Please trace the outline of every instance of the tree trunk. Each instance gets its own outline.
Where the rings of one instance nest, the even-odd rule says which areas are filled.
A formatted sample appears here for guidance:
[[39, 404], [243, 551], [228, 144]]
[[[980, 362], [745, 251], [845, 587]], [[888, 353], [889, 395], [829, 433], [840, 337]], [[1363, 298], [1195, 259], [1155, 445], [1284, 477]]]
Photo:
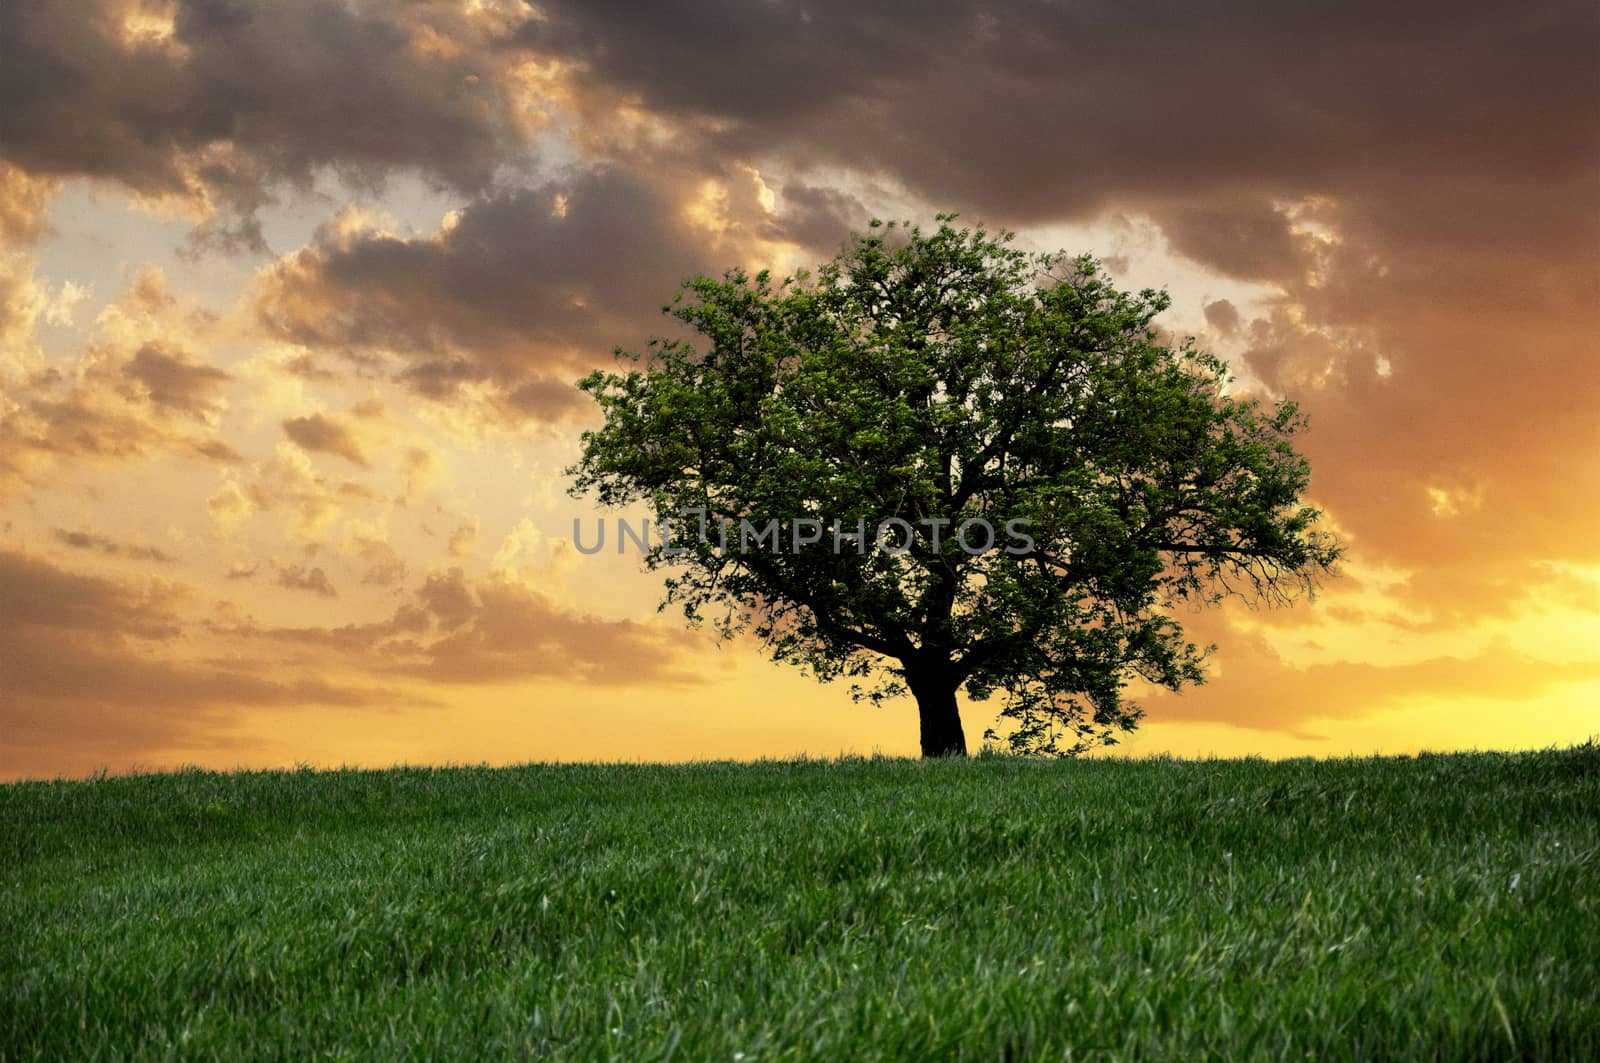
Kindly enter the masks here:
[[942, 676], [919, 676], [907, 674], [907, 685], [919, 704], [922, 757], [967, 756], [967, 748], [956, 698], [957, 684]]

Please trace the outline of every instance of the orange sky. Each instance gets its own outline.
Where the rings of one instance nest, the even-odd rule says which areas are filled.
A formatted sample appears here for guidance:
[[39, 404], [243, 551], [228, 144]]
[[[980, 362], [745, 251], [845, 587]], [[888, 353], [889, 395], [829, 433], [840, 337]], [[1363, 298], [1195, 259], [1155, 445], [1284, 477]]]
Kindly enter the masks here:
[[[592, 413], [570, 382], [660, 327], [658, 306], [693, 271], [816, 263], [873, 215], [930, 220], [939, 209], [1017, 230], [1025, 246], [1097, 253], [1126, 287], [1165, 286], [1174, 297], [1163, 326], [1227, 357], [1246, 384], [1297, 398], [1309, 414], [1314, 499], [1351, 546], [1343, 576], [1291, 611], [1230, 608], [1184, 618], [1217, 652], [1206, 687], [1146, 698], [1147, 722], [1121, 751], [1285, 755], [1559, 744], [1600, 734], [1600, 90], [1600, 15], [1591, 3], [1453, 5], [1437, 18], [1357, 2], [1291, 12], [1274, 3], [953, 6], [508, 3], [92, 2], [91, 9], [23, 0], [10, 6], [0, 86], [0, 779], [153, 768], [915, 753], [912, 705], [870, 709], [738, 645], [718, 646], [654, 613], [660, 584], [630, 557], [577, 555], [571, 523], [598, 513], [566, 496], [562, 474]], [[966, 709], [969, 739], [991, 724], [995, 706]]]

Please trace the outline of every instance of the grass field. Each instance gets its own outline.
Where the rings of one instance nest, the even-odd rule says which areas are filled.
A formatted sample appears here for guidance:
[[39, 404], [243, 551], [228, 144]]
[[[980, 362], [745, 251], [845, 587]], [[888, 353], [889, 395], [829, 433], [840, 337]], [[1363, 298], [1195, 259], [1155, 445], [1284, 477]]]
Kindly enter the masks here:
[[1276, 1058], [1600, 1059], [1600, 746], [1561, 751], [1332, 761], [830, 762], [167, 775], [0, 786], [0, 1053], [5, 1059], [152, 1056], [723, 1059]]

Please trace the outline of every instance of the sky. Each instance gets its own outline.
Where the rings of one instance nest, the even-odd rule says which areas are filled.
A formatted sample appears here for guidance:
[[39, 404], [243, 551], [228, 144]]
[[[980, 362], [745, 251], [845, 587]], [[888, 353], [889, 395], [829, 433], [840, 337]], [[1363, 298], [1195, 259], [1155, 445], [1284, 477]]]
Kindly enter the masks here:
[[[1600, 9], [1591, 2], [1457, 3], [815, 3], [228, 0], [8, 0], [0, 61], [0, 779], [159, 769], [915, 754], [918, 728], [910, 700], [877, 707], [656, 613], [661, 581], [630, 556], [578, 554], [572, 524], [602, 516], [563, 476], [596, 414], [573, 381], [664, 328], [659, 309], [685, 277], [741, 266], [785, 271], [827, 260], [872, 217], [931, 222], [938, 211], [1016, 232], [1023, 247], [1096, 254], [1122, 286], [1166, 288], [1173, 300], [1160, 325], [1229, 360], [1243, 386], [1297, 400], [1310, 418], [1311, 497], [1349, 547], [1340, 575], [1293, 609], [1224, 608], [1179, 616], [1198, 640], [1217, 644], [1204, 686], [1142, 699], [1148, 717], [1119, 754], [1315, 756], [1570, 744], [1600, 732]], [[964, 708], [969, 740], [991, 725], [998, 703]]]

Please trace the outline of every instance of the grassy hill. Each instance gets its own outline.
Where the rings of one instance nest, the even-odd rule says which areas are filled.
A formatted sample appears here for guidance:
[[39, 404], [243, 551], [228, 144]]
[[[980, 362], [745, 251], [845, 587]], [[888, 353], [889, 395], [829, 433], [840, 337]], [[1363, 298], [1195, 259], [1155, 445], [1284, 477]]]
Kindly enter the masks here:
[[964, 762], [865, 761], [168, 775], [0, 786], [0, 1057], [181, 1056], [774, 1058], [1600, 1058], [1600, 746], [1561, 751], [1333, 761]]

